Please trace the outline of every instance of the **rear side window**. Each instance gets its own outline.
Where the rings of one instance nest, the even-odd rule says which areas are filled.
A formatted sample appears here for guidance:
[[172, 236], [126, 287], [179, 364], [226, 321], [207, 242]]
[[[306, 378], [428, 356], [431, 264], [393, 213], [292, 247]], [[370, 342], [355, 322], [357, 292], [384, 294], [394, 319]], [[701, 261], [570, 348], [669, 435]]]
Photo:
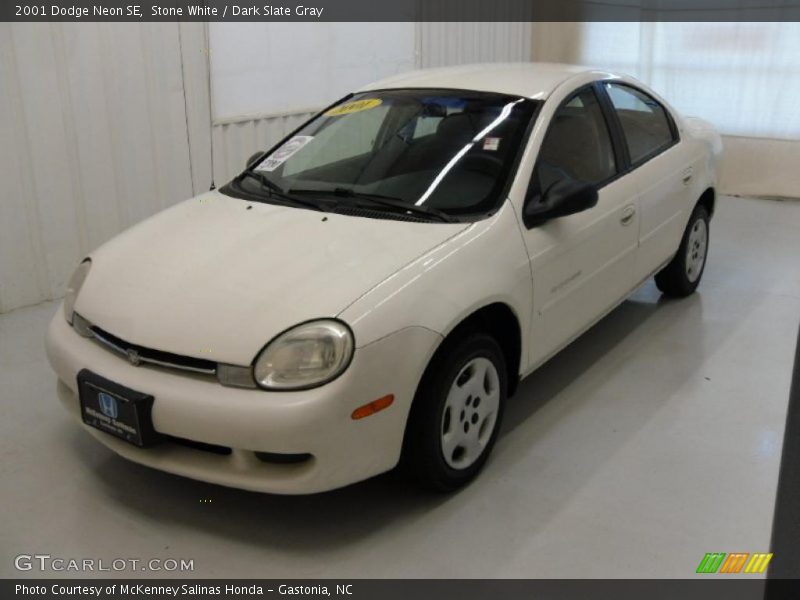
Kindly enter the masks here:
[[605, 86], [612, 104], [619, 118], [626, 140], [632, 164], [636, 164], [654, 155], [670, 146], [675, 140], [666, 110], [660, 103], [650, 96], [636, 89], [626, 86], [612, 83]]
[[593, 90], [588, 88], [569, 99], [555, 114], [541, 147], [531, 183], [531, 195], [541, 197], [554, 184], [564, 179], [572, 179], [593, 184], [600, 184], [618, 173], [610, 135], [599, 103]]

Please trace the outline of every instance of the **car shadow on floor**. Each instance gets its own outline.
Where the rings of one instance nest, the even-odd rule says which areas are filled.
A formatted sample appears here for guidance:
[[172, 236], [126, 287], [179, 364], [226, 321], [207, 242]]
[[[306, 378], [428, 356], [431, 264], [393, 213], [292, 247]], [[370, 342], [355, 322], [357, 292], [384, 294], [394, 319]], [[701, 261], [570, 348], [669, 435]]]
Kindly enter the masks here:
[[[285, 552], [317, 554], [359, 542], [379, 529], [394, 525], [406, 525], [422, 518], [446, 504], [468, 502], [480, 493], [480, 486], [492, 484], [491, 470], [500, 468], [501, 476], [513, 476], [514, 462], [501, 467], [497, 457], [488, 464], [488, 472], [459, 494], [446, 495], [424, 492], [413, 487], [396, 471], [339, 490], [308, 496], [282, 496], [254, 493], [203, 483], [153, 470], [124, 460], [98, 445], [85, 434], [76, 432], [74, 445], [81, 458], [95, 465], [96, 475], [105, 489], [108, 502], [116, 503], [127, 513], [137, 513], [152, 522], [200, 530], [214, 538], [224, 538], [255, 547], [273, 547]], [[647, 338], [641, 330], [652, 316], [671, 305], [651, 290], [640, 299], [628, 300], [525, 380], [508, 404], [500, 441], [536, 417], [536, 412], [558, 397], [566, 385], [579, 379], [619, 345], [637, 335]], [[607, 449], [590, 459], [593, 464], [611, 458], [614, 449]], [[703, 311], [699, 297], [693, 297], [687, 308], [699, 314]], [[626, 441], [621, 438], [613, 443], [621, 446]], [[98, 456], [99, 451], [105, 453], [101, 460]], [[559, 498], [565, 504], [569, 498]], [[640, 417], [646, 422], [648, 414]]]
[[665, 306], [676, 302], [659, 295], [653, 286], [652, 290], [644, 290], [636, 297], [625, 301], [582, 335], [520, 382], [515, 394], [507, 403], [502, 430], [502, 434], [507, 434], [526, 421], [539, 409], [561, 393], [566, 387], [574, 382], [626, 340], [630, 341], [635, 332], [642, 329], [645, 322]]

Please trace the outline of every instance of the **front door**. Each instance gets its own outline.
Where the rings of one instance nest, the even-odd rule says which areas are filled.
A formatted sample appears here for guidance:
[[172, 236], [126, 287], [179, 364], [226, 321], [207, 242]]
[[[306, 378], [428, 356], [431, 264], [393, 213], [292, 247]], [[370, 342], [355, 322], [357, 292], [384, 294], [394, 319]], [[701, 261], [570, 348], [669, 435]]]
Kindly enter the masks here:
[[541, 201], [550, 185], [566, 177], [597, 185], [599, 198], [596, 206], [579, 213], [554, 219], [524, 230], [523, 234], [532, 268], [534, 284], [534, 311], [531, 334], [531, 363], [533, 367], [568, 343], [615, 305], [628, 293], [634, 284], [633, 270], [638, 240], [637, 190], [628, 177], [620, 176], [623, 160], [618, 149], [614, 148], [608, 125], [595, 90], [590, 86], [577, 92], [565, 101], [554, 115], [539, 152], [528, 191], [528, 202]]

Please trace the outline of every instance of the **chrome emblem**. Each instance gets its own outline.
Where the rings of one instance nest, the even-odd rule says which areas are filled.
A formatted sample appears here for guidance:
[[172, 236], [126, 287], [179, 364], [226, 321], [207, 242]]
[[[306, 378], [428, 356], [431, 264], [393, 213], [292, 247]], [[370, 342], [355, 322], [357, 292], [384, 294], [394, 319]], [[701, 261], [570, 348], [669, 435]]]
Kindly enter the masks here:
[[99, 392], [98, 398], [101, 411], [103, 414], [112, 419], [116, 419], [118, 416], [118, 406], [115, 398], [112, 396], [103, 392]]
[[141, 362], [141, 359], [138, 352], [134, 349], [128, 349], [126, 352], [127, 357], [131, 365], [135, 366], [139, 366]]

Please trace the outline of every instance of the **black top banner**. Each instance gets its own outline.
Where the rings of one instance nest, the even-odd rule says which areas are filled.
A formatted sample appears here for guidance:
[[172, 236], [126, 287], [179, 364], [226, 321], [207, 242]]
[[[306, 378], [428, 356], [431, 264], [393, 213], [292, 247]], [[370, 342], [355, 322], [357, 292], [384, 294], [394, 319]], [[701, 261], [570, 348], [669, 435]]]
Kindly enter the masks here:
[[233, 0], [4, 0], [0, 5], [0, 21], [40, 22], [45, 21], [234, 21], [244, 22], [269, 21], [300, 22], [412, 22], [417, 21], [476, 22], [623, 21], [674, 21], [800, 21], [800, 0], [390, 0]]

